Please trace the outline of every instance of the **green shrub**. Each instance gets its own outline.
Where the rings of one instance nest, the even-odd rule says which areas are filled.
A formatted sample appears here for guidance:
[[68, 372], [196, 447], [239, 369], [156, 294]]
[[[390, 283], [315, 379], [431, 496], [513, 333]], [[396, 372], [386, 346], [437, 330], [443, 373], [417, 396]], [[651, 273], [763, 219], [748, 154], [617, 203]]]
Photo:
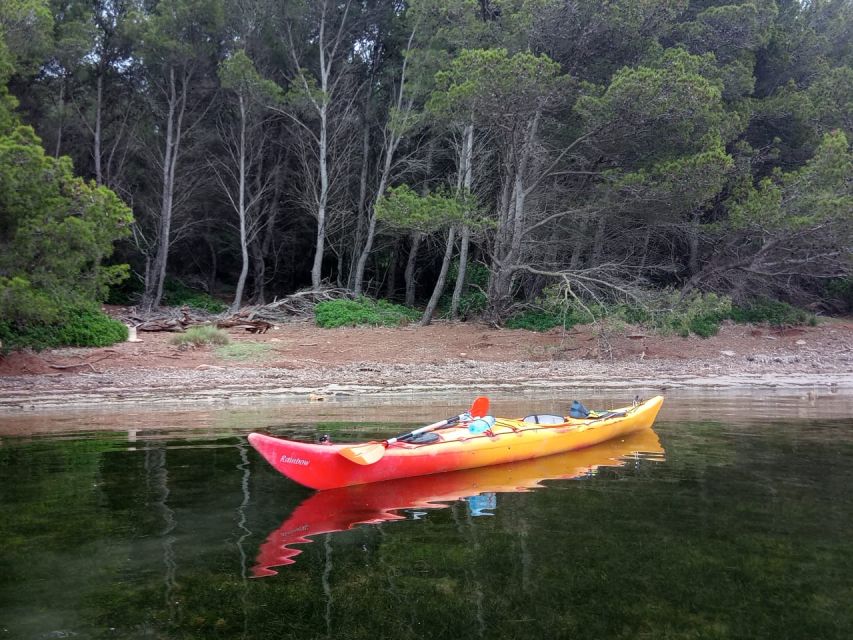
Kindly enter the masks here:
[[[474, 261], [468, 261], [466, 269], [465, 285], [459, 298], [458, 316], [464, 319], [473, 318], [483, 313], [487, 306], [488, 300], [485, 292], [489, 277], [489, 270], [484, 264]], [[451, 262], [444, 294], [440, 298], [438, 306], [438, 315], [445, 317], [449, 317], [453, 291], [458, 278], [459, 260]]]
[[460, 295], [458, 313], [460, 318], [470, 318], [478, 316], [486, 309], [488, 302], [487, 294], [483, 290], [477, 289], [472, 289]]
[[25, 327], [31, 325], [49, 325], [57, 323], [62, 316], [63, 304], [53, 296], [43, 289], [33, 287], [28, 279], [21, 277], [6, 278], [0, 275], [0, 320], [11, 326]]
[[816, 321], [815, 316], [808, 312], [781, 301], [762, 298], [746, 304], [734, 307], [731, 312], [731, 318], [737, 323], [764, 323], [774, 326], [812, 324]]
[[698, 316], [691, 319], [687, 326], [689, 332], [703, 338], [711, 337], [719, 332], [721, 318], [712, 316]]
[[645, 325], [654, 324], [654, 312], [649, 308], [638, 303], [632, 304], [625, 303], [614, 306], [611, 313], [626, 323], [638, 325]]
[[694, 291], [685, 296], [677, 291], [667, 291], [651, 302], [651, 320], [645, 326], [650, 326], [665, 335], [673, 334], [685, 337], [692, 333], [701, 337], [709, 337], [715, 335], [719, 330], [721, 322], [731, 315], [731, 301], [728, 297]]
[[62, 309], [58, 319], [52, 323], [36, 322], [20, 324], [5, 320], [0, 322], [0, 338], [6, 351], [25, 348], [37, 350], [66, 346], [91, 347], [99, 347], [106, 346], [127, 340], [128, 330], [124, 324], [109, 317], [94, 306], [76, 306]]
[[346, 326], [368, 325], [375, 326], [399, 326], [418, 319], [420, 314], [415, 310], [383, 300], [375, 300], [365, 297], [354, 300], [341, 299], [318, 303], [315, 307], [315, 319], [318, 326], [324, 328], [332, 328]]
[[178, 307], [185, 306], [195, 309], [206, 311], [210, 313], [223, 313], [228, 307], [227, 305], [204, 292], [192, 289], [178, 281], [169, 279], [164, 285], [164, 291], [162, 301], [165, 305]]
[[730, 298], [712, 293], [692, 292], [684, 296], [677, 290], [648, 292], [644, 304], [636, 303], [603, 304], [597, 303], [582, 304], [574, 299], [566, 300], [559, 289], [546, 289], [541, 300], [539, 309], [529, 309], [509, 318], [504, 325], [510, 328], [519, 328], [537, 331], [543, 331], [559, 326], [570, 327], [574, 325], [605, 319], [614, 319], [643, 326], [664, 335], [677, 335], [686, 337], [692, 334], [705, 338], [717, 334], [723, 321], [729, 319], [739, 322], [762, 323], [781, 325], [816, 324], [815, 315], [775, 300], [761, 299], [748, 304], [734, 307]]
[[853, 310], [853, 278], [837, 278], [828, 281], [825, 287], [825, 296], [836, 309], [843, 311], [849, 311]]
[[271, 354], [273, 349], [272, 345], [254, 342], [238, 342], [218, 347], [215, 352], [217, 357], [227, 360], [233, 360], [238, 361], [256, 359], [262, 359]]
[[561, 326], [567, 329], [582, 321], [578, 315], [571, 310], [565, 312], [557, 310], [535, 309], [528, 309], [509, 317], [505, 323], [506, 327], [512, 329], [523, 329], [531, 331], [543, 332]]
[[184, 333], [173, 336], [170, 341], [174, 345], [200, 346], [209, 344], [222, 345], [227, 345], [230, 341], [228, 334], [222, 330], [210, 325], [204, 325], [191, 327]]
[[141, 298], [144, 291], [144, 285], [142, 281], [139, 277], [132, 276], [120, 283], [109, 287], [109, 291], [105, 300], [105, 304], [116, 305], [132, 305], [137, 303]]

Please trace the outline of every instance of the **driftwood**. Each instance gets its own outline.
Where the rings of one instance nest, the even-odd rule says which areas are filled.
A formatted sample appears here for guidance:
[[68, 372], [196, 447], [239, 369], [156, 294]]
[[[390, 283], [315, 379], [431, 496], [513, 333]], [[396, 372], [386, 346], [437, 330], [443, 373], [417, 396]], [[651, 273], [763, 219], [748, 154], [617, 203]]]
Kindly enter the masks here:
[[170, 332], [183, 332], [187, 327], [206, 324], [210, 323], [210, 316], [192, 312], [188, 307], [180, 308], [163, 308], [154, 313], [141, 316], [134, 310], [120, 318], [138, 331], [153, 332], [163, 331]]
[[162, 331], [173, 332], [183, 332], [187, 326], [179, 321], [171, 319], [154, 319], [140, 324], [135, 327], [137, 331], [154, 332]]
[[119, 315], [119, 319], [138, 331], [151, 332], [182, 332], [193, 326], [212, 325], [224, 329], [243, 329], [252, 333], [266, 333], [275, 324], [303, 320], [313, 317], [315, 307], [319, 302], [341, 299], [354, 299], [354, 294], [347, 289], [331, 288], [325, 288], [317, 290], [303, 290], [274, 301], [265, 305], [255, 305], [245, 307], [235, 314], [217, 316], [200, 310], [192, 310], [188, 307], [174, 308], [162, 308], [150, 314], [140, 314], [134, 307]]
[[330, 288], [315, 290], [303, 290], [274, 301], [265, 305], [258, 305], [242, 308], [238, 315], [251, 320], [257, 319], [275, 323], [287, 322], [296, 319], [306, 319], [314, 316], [314, 307], [321, 302], [342, 299], [355, 299], [354, 293], [346, 289]]
[[237, 317], [221, 320], [216, 322], [216, 327], [220, 329], [232, 328], [237, 329], [243, 329], [254, 334], [262, 334], [267, 332], [273, 325], [267, 321], [261, 320], [250, 320]]

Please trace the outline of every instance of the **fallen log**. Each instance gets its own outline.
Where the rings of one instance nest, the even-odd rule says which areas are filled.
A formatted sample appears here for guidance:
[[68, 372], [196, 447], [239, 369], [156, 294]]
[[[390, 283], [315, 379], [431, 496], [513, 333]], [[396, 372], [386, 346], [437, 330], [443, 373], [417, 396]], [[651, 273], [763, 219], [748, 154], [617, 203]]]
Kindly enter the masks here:
[[157, 319], [144, 322], [135, 327], [137, 331], [155, 332], [159, 331], [174, 332], [182, 332], [185, 330], [185, 326], [180, 320], [172, 319]]
[[220, 329], [243, 329], [254, 334], [265, 334], [273, 325], [269, 322], [262, 320], [248, 320], [238, 317], [217, 321], [215, 326]]

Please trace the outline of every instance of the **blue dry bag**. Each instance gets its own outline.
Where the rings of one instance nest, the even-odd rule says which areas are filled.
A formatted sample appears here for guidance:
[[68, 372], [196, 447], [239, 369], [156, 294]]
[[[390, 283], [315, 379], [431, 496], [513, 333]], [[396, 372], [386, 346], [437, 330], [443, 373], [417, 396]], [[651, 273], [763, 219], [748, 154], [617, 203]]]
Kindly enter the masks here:
[[472, 421], [468, 426], [469, 433], [478, 434], [491, 429], [495, 422], [495, 418], [492, 416], [483, 416], [485, 417]]
[[583, 404], [576, 400], [572, 403], [569, 414], [571, 418], [585, 418], [589, 417], [590, 412]]

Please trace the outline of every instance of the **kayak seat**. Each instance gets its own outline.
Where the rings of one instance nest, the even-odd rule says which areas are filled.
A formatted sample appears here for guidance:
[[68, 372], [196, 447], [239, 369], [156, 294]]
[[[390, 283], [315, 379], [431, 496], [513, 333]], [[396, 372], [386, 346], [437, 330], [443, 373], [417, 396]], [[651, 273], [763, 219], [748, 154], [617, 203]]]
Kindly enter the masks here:
[[399, 440], [408, 444], [427, 444], [436, 442], [440, 439], [440, 435], [434, 432], [424, 432], [424, 433], [413, 435], [408, 437], [400, 438]]
[[523, 421], [528, 422], [545, 425], [553, 425], [562, 424], [566, 422], [565, 418], [561, 416], [546, 414], [532, 414], [534, 415], [529, 415], [523, 418]]

